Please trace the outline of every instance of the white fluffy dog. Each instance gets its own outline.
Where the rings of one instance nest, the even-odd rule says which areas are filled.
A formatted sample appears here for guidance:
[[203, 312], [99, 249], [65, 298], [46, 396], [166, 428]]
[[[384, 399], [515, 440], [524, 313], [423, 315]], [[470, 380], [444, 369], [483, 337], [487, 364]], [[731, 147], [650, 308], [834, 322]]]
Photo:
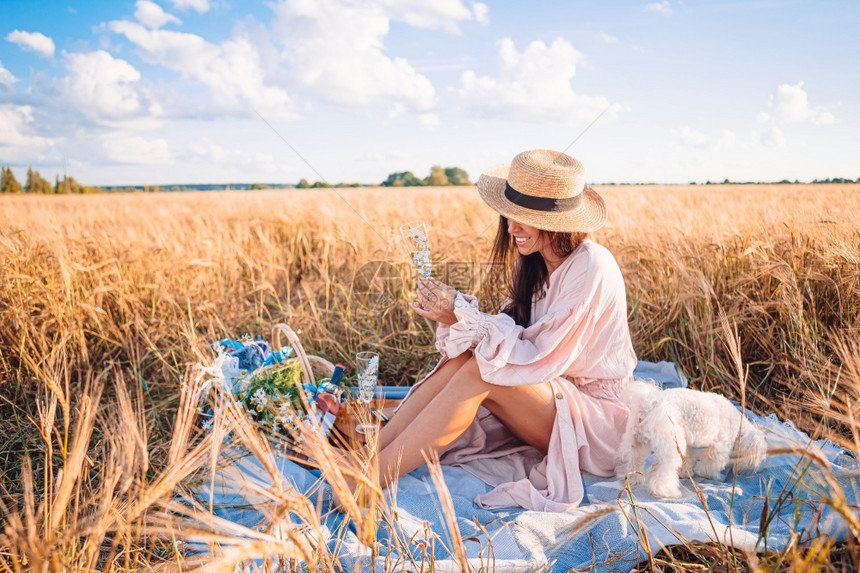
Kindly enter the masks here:
[[[690, 462], [693, 475], [711, 479], [721, 479], [722, 470], [732, 461], [736, 461], [739, 470], [753, 470], [759, 467], [766, 453], [767, 445], [763, 432], [745, 418], [731, 402], [721, 395], [682, 388], [662, 390], [654, 384], [638, 381], [626, 385], [625, 396], [631, 409], [616, 468], [616, 476], [622, 480], [627, 476], [632, 486], [647, 480], [649, 493], [655, 497], [676, 498], [681, 496], [679, 477], [685, 456]], [[652, 464], [643, 478], [645, 460], [653, 450], [654, 456]], [[697, 462], [693, 465], [695, 448], [701, 448]]]

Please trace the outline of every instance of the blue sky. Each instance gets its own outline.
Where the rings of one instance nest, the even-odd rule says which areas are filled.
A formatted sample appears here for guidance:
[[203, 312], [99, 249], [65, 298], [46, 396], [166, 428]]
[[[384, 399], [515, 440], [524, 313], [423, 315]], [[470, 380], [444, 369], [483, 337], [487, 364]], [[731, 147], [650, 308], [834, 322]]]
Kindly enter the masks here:
[[376, 183], [395, 171], [410, 170], [423, 178], [433, 164], [464, 167], [473, 179], [485, 168], [530, 148], [565, 149], [584, 163], [590, 182], [687, 182], [860, 177], [860, 73], [860, 3], [855, 1], [711, 0], [502, 2], [462, 0], [268, 0], [150, 0], [98, 2], [0, 0], [0, 163], [9, 164], [22, 180], [30, 164], [50, 179], [64, 168], [83, 183], [100, 185], [242, 182], [295, 182], [299, 179]]

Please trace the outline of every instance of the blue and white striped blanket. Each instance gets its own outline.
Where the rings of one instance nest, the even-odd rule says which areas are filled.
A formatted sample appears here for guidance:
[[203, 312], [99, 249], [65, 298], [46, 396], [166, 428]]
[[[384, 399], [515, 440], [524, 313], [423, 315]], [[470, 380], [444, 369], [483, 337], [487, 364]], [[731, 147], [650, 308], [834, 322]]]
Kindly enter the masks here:
[[[829, 442], [812, 442], [808, 436], [774, 415], [763, 417], [746, 413], [766, 434], [770, 450], [800, 449], [810, 451], [828, 461], [829, 470], [802, 453], [770, 454], [756, 475], [733, 475], [730, 468], [722, 481], [682, 479], [683, 497], [674, 501], [649, 497], [643, 485], [626, 491], [620, 480], [583, 475], [587, 498], [579, 508], [561, 514], [513, 509], [485, 511], [471, 501], [490, 488], [460, 467], [443, 467], [445, 483], [449, 490], [468, 557], [473, 568], [500, 571], [554, 570], [627, 571], [647, 557], [643, 549], [645, 539], [653, 552], [666, 545], [717, 541], [744, 551], [755, 552], [783, 549], [799, 535], [802, 541], [824, 535], [839, 541], [850, 535], [846, 521], [823, 500], [835, 498], [835, 483], [855, 513], [860, 505], [860, 464], [854, 456]], [[444, 542], [435, 544], [435, 570], [460, 570], [460, 563], [450, 552], [451, 545], [442, 508], [426, 466], [400, 478], [396, 492], [399, 532], [379, 526], [377, 563], [371, 563], [371, 554], [337, 512], [324, 514], [324, 523], [332, 534], [328, 548], [340, 556], [344, 570], [383, 570], [389, 537], [424, 539], [426, 528], [442, 536]], [[265, 480], [266, 473], [253, 457], [239, 460], [227, 479], [215, 480], [215, 506], [217, 515], [252, 528], [267, 518], [250, 503], [241, 480]], [[286, 480], [302, 491], [317, 487], [323, 506], [330, 502], [330, 491], [318, 479], [318, 475], [280, 457], [277, 463]], [[640, 363], [633, 376], [655, 380], [667, 386], [686, 385], [671, 363]], [[197, 493], [208, 502], [210, 493], [206, 487]], [[427, 550], [415, 544], [415, 556]]]

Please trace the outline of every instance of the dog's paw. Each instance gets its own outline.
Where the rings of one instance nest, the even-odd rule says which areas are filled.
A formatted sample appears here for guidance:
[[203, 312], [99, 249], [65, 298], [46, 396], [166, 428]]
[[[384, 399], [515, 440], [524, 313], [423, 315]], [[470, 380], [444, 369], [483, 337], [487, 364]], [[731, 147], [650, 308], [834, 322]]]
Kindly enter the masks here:
[[636, 486], [641, 484], [645, 482], [645, 478], [643, 474], [639, 471], [632, 470], [628, 472], [617, 472], [615, 476], [623, 482], [626, 479], [630, 486]]
[[681, 497], [682, 495], [681, 489], [678, 480], [664, 479], [649, 481], [648, 492], [655, 497], [676, 499]]
[[711, 480], [718, 481], [722, 480], [723, 465], [721, 462], [712, 460], [703, 460], [698, 462], [697, 462], [694, 468], [694, 474], [701, 477]]

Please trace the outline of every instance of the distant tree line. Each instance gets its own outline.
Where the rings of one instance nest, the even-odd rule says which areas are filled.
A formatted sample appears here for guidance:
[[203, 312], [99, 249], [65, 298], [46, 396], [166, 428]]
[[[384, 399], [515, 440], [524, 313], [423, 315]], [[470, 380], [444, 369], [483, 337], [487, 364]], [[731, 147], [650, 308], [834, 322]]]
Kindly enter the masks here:
[[820, 179], [813, 180], [812, 184], [813, 183], [819, 184], [824, 183], [822, 184], [833, 183], [860, 183], [860, 177], [858, 177], [857, 180], [853, 181], [849, 179], [843, 178], [833, 178], [818, 180]]
[[[817, 179], [810, 182], [801, 181], [797, 179], [793, 181], [786, 179], [778, 181], [733, 181], [727, 178], [722, 181], [712, 181], [708, 180], [703, 183], [692, 181], [687, 184], [692, 186], [699, 185], [760, 185], [789, 184], [847, 184], [860, 183], [860, 176], [855, 180], [848, 178], [839, 178]], [[634, 183], [618, 182], [605, 182], [593, 183], [593, 185], [608, 186], [646, 186], [669, 185], [681, 185], [676, 183], [660, 183], [652, 181], [653, 182], [638, 182]]]
[[[217, 190], [247, 190], [292, 188], [292, 185], [284, 184], [239, 183], [227, 184], [189, 184], [166, 186], [150, 185], [117, 187], [83, 186], [72, 177], [64, 174], [62, 178], [57, 175], [53, 184], [32, 167], [28, 168], [26, 179], [23, 187], [17, 180], [10, 167], [6, 165], [0, 168], [0, 194], [79, 194], [105, 192], [156, 192], [167, 191], [178, 192], [190, 190], [200, 191]], [[450, 167], [432, 166], [428, 176], [420, 180], [410, 171], [391, 173], [381, 185], [388, 187], [451, 186], [471, 185], [466, 171], [458, 167]], [[332, 185], [325, 181], [318, 181], [311, 183], [303, 178], [294, 187], [301, 189], [363, 187], [360, 183], [339, 183]], [[786, 179], [776, 182], [736, 182], [727, 178], [720, 182], [705, 181], [704, 185], [737, 184], [803, 184], [798, 180], [791, 181]], [[860, 176], [855, 180], [847, 178], [836, 177], [824, 179], [814, 179], [811, 184], [833, 184], [860, 183]], [[609, 182], [600, 185], [631, 185], [626, 183]], [[655, 185], [658, 183], [636, 183], [635, 185]], [[696, 185], [696, 181], [689, 184]]]
[[44, 194], [79, 194], [101, 192], [102, 188], [81, 185], [73, 177], [65, 175], [61, 178], [57, 175], [53, 185], [32, 168], [28, 168], [27, 177], [23, 188], [17, 180], [9, 165], [0, 168], [0, 193], [15, 194], [19, 193]]
[[[797, 179], [793, 181], [787, 179], [783, 179], [777, 182], [771, 182], [749, 181], [744, 182], [732, 181], [727, 178], [720, 182], [712, 182], [709, 180], [705, 182], [705, 185], [714, 185], [727, 184], [744, 185], [767, 184], [805, 184]], [[843, 184], [860, 183], [860, 177], [858, 177], [856, 181], [848, 178], [838, 178], [816, 179], [811, 182], [813, 184]], [[697, 182], [691, 182], [690, 185], [695, 185]]]
[[[386, 180], [381, 183], [382, 186], [391, 187], [445, 186], [460, 185], [471, 185], [466, 171], [458, 167], [452, 167], [444, 168], [440, 166], [432, 166], [428, 176], [421, 180], [410, 171], [391, 173]], [[336, 188], [348, 187], [355, 188], [364, 186], [359, 183], [340, 183], [333, 185], [319, 180], [312, 183], [303, 178], [295, 185], [297, 189]]]
[[466, 171], [458, 167], [453, 167], [443, 168], [440, 166], [432, 166], [429, 175], [423, 179], [419, 179], [410, 171], [399, 172], [390, 174], [386, 180], [382, 182], [382, 186], [391, 187], [437, 186], [454, 186], [471, 185]]
[[156, 185], [115, 186], [85, 186], [76, 181], [73, 177], [65, 175], [56, 177], [53, 185], [36, 170], [31, 167], [28, 168], [26, 182], [22, 187], [9, 166], [5, 165], [0, 170], [0, 193], [15, 194], [19, 193], [38, 194], [84, 194], [106, 192], [160, 192], [165, 191], [178, 192], [191, 190], [198, 191], [221, 190], [251, 190], [292, 188], [294, 185], [280, 184], [245, 183], [233, 184], [189, 184], [162, 186]]
[[325, 181], [316, 181], [312, 184], [303, 178], [294, 186], [299, 189], [324, 188], [346, 188], [344, 187], [355, 188], [362, 187], [363, 185], [357, 182], [349, 183], [343, 183], [343, 182], [332, 185]]

